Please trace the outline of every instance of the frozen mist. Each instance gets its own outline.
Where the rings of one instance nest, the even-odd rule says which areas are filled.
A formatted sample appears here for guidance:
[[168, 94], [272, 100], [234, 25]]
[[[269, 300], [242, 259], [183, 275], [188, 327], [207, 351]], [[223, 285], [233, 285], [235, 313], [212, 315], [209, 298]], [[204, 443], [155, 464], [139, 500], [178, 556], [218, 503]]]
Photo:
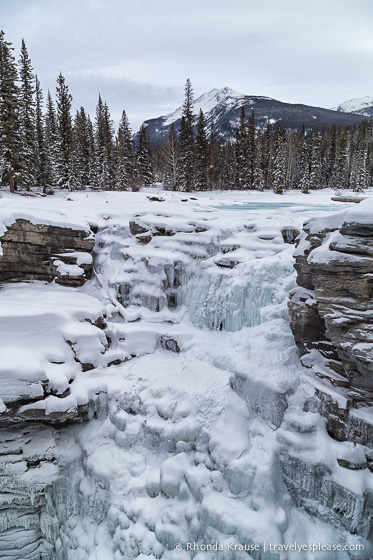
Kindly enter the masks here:
[[[277, 208], [279, 197], [270, 193], [205, 193], [191, 196], [160, 192], [154, 202], [146, 191], [138, 193], [76, 193], [43, 199], [23, 201], [4, 192], [0, 214], [0, 234], [20, 216], [33, 222], [95, 228], [94, 277], [78, 288], [35, 282], [4, 285], [0, 292], [0, 339], [6, 343], [6, 359], [0, 366], [1, 389], [0, 470], [0, 557], [9, 560], [178, 560], [250, 560], [340, 560], [372, 558], [369, 540], [370, 521], [362, 508], [364, 491], [373, 488], [373, 475], [368, 469], [347, 471], [336, 462], [342, 451], [359, 455], [361, 448], [330, 438], [321, 413], [305, 406], [316, 390], [302, 364], [289, 327], [287, 304], [289, 293], [295, 286], [294, 249], [289, 232], [299, 230], [306, 219], [347, 208], [341, 203], [330, 203], [330, 191], [307, 196], [297, 193], [283, 195], [289, 206]], [[272, 550], [268, 546], [294, 544], [363, 545], [365, 550], [324, 552]], [[219, 543], [224, 552], [203, 550], [200, 545]], [[21, 397], [23, 401], [10, 422], [7, 413]], [[194, 551], [187, 550], [187, 542], [200, 544]], [[84, 421], [76, 422], [84, 407]], [[239, 548], [257, 546], [250, 553]], [[299, 500], [307, 496], [307, 508]]]

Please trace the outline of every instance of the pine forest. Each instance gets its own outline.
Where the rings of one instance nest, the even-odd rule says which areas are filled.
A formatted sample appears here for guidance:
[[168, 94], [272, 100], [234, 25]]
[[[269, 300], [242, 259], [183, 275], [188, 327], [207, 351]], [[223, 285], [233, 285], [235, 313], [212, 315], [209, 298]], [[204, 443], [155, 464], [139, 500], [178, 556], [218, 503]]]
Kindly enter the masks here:
[[161, 147], [151, 149], [146, 126], [142, 125], [138, 133], [133, 136], [127, 115], [124, 109], [116, 131], [107, 103], [99, 95], [94, 119], [82, 107], [72, 116], [72, 96], [63, 74], [59, 74], [54, 98], [49, 91], [45, 97], [23, 40], [18, 61], [12, 45], [0, 31], [0, 174], [1, 184], [7, 184], [12, 192], [37, 186], [47, 193], [52, 193], [55, 188], [78, 190], [88, 186], [99, 189], [114, 190], [137, 190], [140, 186], [163, 182], [164, 189], [188, 192], [195, 190], [262, 190], [271, 189], [279, 195], [288, 189], [298, 189], [305, 193], [315, 189], [330, 188], [337, 190], [350, 188], [358, 192], [373, 185], [373, 122], [368, 119], [347, 128], [332, 127], [324, 130], [286, 130], [277, 122], [273, 125], [269, 115], [267, 124], [263, 129], [256, 126], [254, 111], [247, 115], [242, 107], [235, 138], [222, 142], [211, 125], [208, 131], [202, 110], [195, 116], [193, 109], [193, 93], [190, 79], [186, 83], [182, 117], [178, 131], [172, 124], [168, 137]]

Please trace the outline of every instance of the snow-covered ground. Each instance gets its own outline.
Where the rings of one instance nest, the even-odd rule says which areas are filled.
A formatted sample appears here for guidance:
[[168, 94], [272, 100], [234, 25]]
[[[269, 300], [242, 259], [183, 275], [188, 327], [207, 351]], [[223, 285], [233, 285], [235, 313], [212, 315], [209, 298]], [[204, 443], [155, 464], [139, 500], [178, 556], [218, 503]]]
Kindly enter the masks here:
[[[88, 422], [50, 429], [51, 437], [40, 442], [35, 429], [31, 443], [44, 457], [53, 449], [54, 465], [46, 470], [44, 486], [47, 497], [42, 532], [57, 549], [54, 557], [42, 540], [37, 552], [27, 549], [23, 559], [36, 559], [43, 549], [46, 557], [62, 560], [179, 559], [254, 559], [345, 560], [352, 558], [370, 558], [370, 552], [313, 551], [284, 552], [269, 545], [360, 544], [366, 542], [295, 507], [281, 477], [278, 456], [281, 446], [289, 435], [282, 426], [284, 415], [296, 412], [297, 402], [291, 396], [304, 381], [304, 372], [288, 325], [287, 298], [296, 281], [293, 266], [294, 245], [284, 242], [282, 230], [300, 229], [306, 219], [348, 209], [356, 205], [331, 201], [332, 192], [275, 194], [254, 192], [170, 193], [151, 188], [138, 193], [106, 192], [59, 193], [48, 197], [23, 197], [0, 191], [0, 233], [19, 216], [35, 222], [98, 227], [96, 238], [95, 277], [79, 289], [35, 282], [6, 286], [0, 290], [1, 391], [0, 412], [21, 395], [38, 401], [24, 405], [24, 411], [37, 408], [47, 415], [70, 412], [91, 401], [100, 400]], [[44, 478], [38, 466], [9, 476], [19, 490], [32, 493]], [[308, 439], [310, 463], [318, 459], [315, 449], [327, 449], [330, 438], [320, 427], [317, 442]], [[354, 473], [346, 484], [358, 493], [373, 484], [367, 474]], [[0, 544], [6, 558], [14, 558], [7, 543], [23, 538], [21, 532]], [[25, 533], [34, 526], [26, 518], [20, 524]], [[108, 326], [103, 330], [94, 323], [103, 315]], [[216, 543], [224, 548], [217, 551], [203, 549]], [[131, 221], [140, 229], [136, 237], [131, 231]], [[330, 444], [331, 464], [336, 456]], [[286, 412], [288, 398], [294, 409]]]

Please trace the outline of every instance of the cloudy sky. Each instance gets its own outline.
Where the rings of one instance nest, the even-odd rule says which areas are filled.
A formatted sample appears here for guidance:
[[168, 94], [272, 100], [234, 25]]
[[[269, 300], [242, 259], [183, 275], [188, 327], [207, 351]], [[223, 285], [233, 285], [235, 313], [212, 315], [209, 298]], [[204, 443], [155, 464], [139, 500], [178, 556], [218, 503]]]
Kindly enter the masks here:
[[18, 59], [20, 40], [24, 38], [35, 70], [45, 91], [49, 88], [54, 92], [57, 74], [62, 70], [74, 99], [74, 110], [82, 104], [93, 115], [99, 91], [108, 104], [114, 119], [118, 120], [123, 108], [127, 110], [133, 129], [137, 130], [143, 120], [169, 113], [182, 103], [185, 79], [190, 77], [196, 97], [208, 90], [228, 86], [242, 93], [268, 96], [284, 101], [331, 107], [351, 98], [373, 95], [373, 34], [373, 0], [64, 0], [0, 0], [0, 26], [5, 32], [7, 40], [12, 42]]

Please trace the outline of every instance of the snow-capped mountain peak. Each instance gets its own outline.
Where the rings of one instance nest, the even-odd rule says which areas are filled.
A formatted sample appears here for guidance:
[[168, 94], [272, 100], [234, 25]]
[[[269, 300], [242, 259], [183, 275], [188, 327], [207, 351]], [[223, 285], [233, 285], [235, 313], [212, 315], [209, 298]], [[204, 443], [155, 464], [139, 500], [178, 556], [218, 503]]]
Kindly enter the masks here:
[[[195, 123], [201, 108], [204, 114], [208, 132], [213, 125], [215, 136], [223, 142], [235, 138], [236, 132], [239, 125], [242, 106], [248, 117], [254, 109], [256, 128], [264, 128], [269, 120], [273, 124], [279, 121], [284, 128], [301, 130], [304, 125], [306, 129], [317, 129], [321, 130], [334, 124], [341, 126], [347, 126], [358, 122], [364, 118], [365, 114], [357, 115], [346, 113], [342, 110], [332, 110], [297, 104], [284, 103], [269, 97], [243, 94], [228, 87], [219, 89], [215, 88], [199, 96], [193, 103], [193, 112], [196, 118]], [[172, 113], [145, 121], [144, 124], [147, 128], [150, 142], [153, 147], [158, 146], [165, 142], [169, 133], [170, 126], [174, 124], [177, 132], [179, 128], [183, 110], [181, 106]]]
[[[202, 108], [204, 114], [210, 113], [218, 104], [223, 104], [227, 107], [235, 105], [241, 101], [243, 105], [245, 101], [245, 95], [237, 92], [228, 87], [220, 89], [215, 88], [210, 91], [203, 94], [195, 100], [193, 106], [194, 112], [197, 116]], [[164, 126], [169, 125], [182, 117], [182, 105], [176, 111], [164, 117]]]
[[354, 113], [369, 116], [373, 116], [373, 97], [367, 96], [359, 98], [354, 98], [342, 103], [337, 107], [333, 109], [340, 112]]

